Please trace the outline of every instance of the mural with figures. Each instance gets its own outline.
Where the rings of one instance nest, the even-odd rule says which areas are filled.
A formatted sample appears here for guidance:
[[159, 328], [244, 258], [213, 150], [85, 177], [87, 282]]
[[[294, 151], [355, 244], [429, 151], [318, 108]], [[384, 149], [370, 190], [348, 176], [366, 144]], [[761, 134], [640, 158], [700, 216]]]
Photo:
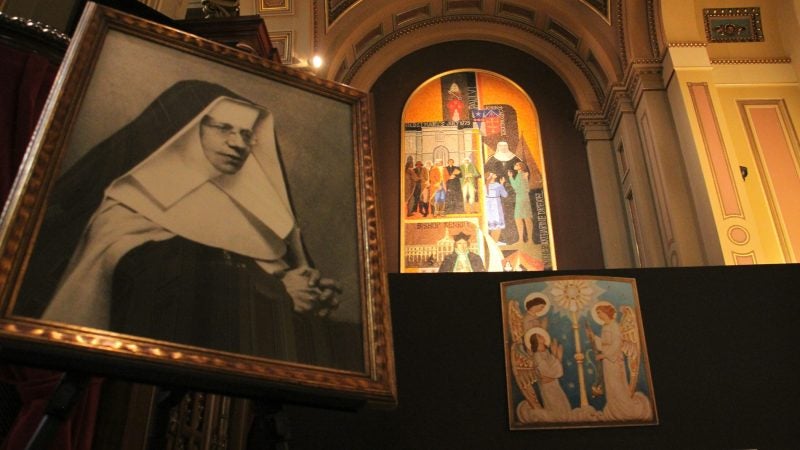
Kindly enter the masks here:
[[635, 279], [625, 278], [584, 276], [558, 276], [501, 283], [509, 421], [511, 429], [652, 425], [658, 423], [644, 332]]
[[553, 250], [547, 204], [545, 168], [543, 162], [538, 117], [535, 107], [526, 93], [510, 80], [491, 72], [470, 70], [445, 73], [424, 83], [409, 98], [403, 113], [403, 129], [401, 189], [401, 272], [541, 271], [555, 269], [555, 254]]

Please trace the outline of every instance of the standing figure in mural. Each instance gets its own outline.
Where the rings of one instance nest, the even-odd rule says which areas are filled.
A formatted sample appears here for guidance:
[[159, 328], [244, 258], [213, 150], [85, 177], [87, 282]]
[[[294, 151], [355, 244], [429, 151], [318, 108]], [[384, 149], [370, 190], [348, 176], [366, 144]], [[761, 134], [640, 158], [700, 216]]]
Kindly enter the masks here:
[[428, 214], [429, 204], [429, 170], [423, 165], [422, 161], [417, 161], [415, 165], [414, 172], [419, 178], [419, 188], [418, 204], [419, 212], [426, 218]]
[[502, 204], [502, 199], [509, 195], [501, 182], [498, 182], [498, 177], [496, 173], [492, 172], [487, 172], [485, 176], [486, 183], [485, 215], [486, 217], [488, 230], [490, 235], [495, 241], [499, 241], [500, 234], [505, 227], [505, 222]]
[[524, 342], [532, 356], [536, 379], [541, 395], [541, 408], [537, 408], [526, 401], [519, 404], [517, 408], [518, 416], [522, 422], [546, 421], [558, 421], [567, 419], [572, 409], [571, 405], [560, 383], [560, 379], [564, 374], [563, 363], [563, 348], [556, 339], [552, 339], [547, 331], [542, 328], [534, 327], [526, 331]]
[[449, 159], [446, 168], [446, 174], [447, 178], [446, 185], [445, 210], [445, 214], [459, 214], [464, 212], [464, 207], [462, 191], [461, 189], [462, 183], [461, 184], [462, 173], [460, 167], [456, 166], [453, 159]]
[[[191, 80], [179, 82], [160, 95], [138, 117], [91, 150], [57, 180], [39, 240], [49, 245], [38, 248], [33, 263], [42, 258], [57, 267], [61, 259], [67, 262], [59, 271], [31, 270], [47, 277], [46, 283], [29, 278], [22, 295], [50, 294], [51, 300], [41, 315], [45, 319], [223, 350], [302, 361], [299, 351], [300, 330], [293, 328], [302, 313], [322, 314], [336, 306], [337, 281], [324, 278], [309, 263], [291, 204], [276, 145], [272, 113], [217, 84]], [[66, 235], [75, 235], [77, 245], [63, 249]]]
[[471, 161], [470, 158], [466, 158], [462, 161], [461, 170], [461, 187], [463, 198], [463, 204], [466, 213], [478, 212], [477, 182], [480, 177], [480, 174], [475, 166]]
[[433, 209], [432, 207], [434, 217], [444, 215], [445, 209], [445, 199], [446, 195], [445, 182], [445, 174], [446, 172], [442, 164], [442, 159], [436, 159], [429, 172], [430, 193], [433, 197]]
[[[509, 170], [513, 169], [515, 164], [521, 161], [510, 149], [507, 141], [501, 141], [497, 143], [495, 152], [489, 157], [484, 165], [484, 172], [494, 172], [510, 194], [502, 199], [502, 207], [505, 217], [511, 218], [514, 217], [515, 201], [513, 188], [506, 178]], [[504, 227], [499, 239], [505, 242], [511, 242], [516, 240], [515, 230], [515, 222], [511, 222], [508, 226]]]
[[406, 162], [405, 169], [405, 178], [404, 195], [406, 207], [406, 216], [409, 217], [413, 215], [416, 210], [420, 198], [421, 188], [421, 179], [415, 170], [413, 162], [409, 160]]
[[469, 250], [469, 240], [471, 236], [461, 232], [453, 236], [454, 242], [454, 248], [452, 253], [444, 257], [443, 261], [439, 268], [439, 272], [484, 272], [485, 268], [481, 256]]
[[466, 117], [462, 117], [465, 104], [463, 100], [461, 91], [458, 85], [454, 81], [448, 90], [448, 99], [446, 106], [448, 114], [446, 119], [454, 122], [458, 122], [462, 120], [466, 120]]
[[587, 326], [587, 333], [600, 353], [596, 356], [596, 360], [602, 362], [606, 401], [602, 414], [604, 420], [652, 420], [653, 412], [649, 399], [641, 392], [636, 391], [640, 364], [641, 346], [636, 316], [632, 308], [628, 306], [622, 306], [623, 316], [619, 323], [616, 321], [617, 309], [608, 301], [600, 301], [592, 307], [592, 316], [597, 323], [602, 325], [601, 336], [596, 336]]
[[[533, 213], [530, 200], [529, 185], [529, 174], [524, 165], [521, 161], [514, 164], [514, 170], [509, 170], [508, 173], [510, 183], [515, 192], [515, 198], [514, 219], [518, 235], [518, 239], [514, 244], [519, 244], [533, 239]], [[527, 239], [524, 238], [527, 230]]]

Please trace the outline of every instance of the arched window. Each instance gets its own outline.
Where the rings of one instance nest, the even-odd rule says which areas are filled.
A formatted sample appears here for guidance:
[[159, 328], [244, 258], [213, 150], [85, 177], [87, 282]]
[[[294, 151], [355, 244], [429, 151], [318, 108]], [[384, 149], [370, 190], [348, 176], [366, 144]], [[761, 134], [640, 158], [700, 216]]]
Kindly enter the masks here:
[[403, 112], [401, 214], [401, 272], [538, 271], [555, 269], [555, 262], [548, 213], [545, 169], [542, 153], [538, 115], [530, 97], [510, 80], [492, 72], [475, 70], [459, 70], [438, 75], [419, 86], [408, 100]]

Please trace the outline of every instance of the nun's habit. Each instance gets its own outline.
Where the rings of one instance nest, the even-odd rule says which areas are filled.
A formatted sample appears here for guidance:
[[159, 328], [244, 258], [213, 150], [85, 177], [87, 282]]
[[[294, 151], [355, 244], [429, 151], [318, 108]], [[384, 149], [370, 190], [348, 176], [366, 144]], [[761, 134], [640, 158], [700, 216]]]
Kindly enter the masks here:
[[[211, 348], [295, 360], [292, 301], [280, 278], [285, 269], [306, 264], [275, 144], [272, 114], [215, 84], [188, 80], [163, 93], [142, 115], [89, 153], [58, 181], [31, 265], [46, 263], [48, 256], [67, 251], [72, 257], [55, 270], [58, 282], [36, 286], [29, 276], [21, 294], [21, 308], [43, 309], [42, 318]], [[242, 123], [254, 131], [250, 154], [236, 173], [221, 173], [204, 154], [199, 131], [205, 116]], [[145, 145], [143, 134], [156, 134], [158, 141], [149, 152], [129, 145]], [[64, 238], [76, 232], [75, 220], [83, 224], [77, 244], [69, 250]], [[97, 184], [108, 187], [99, 196]], [[59, 222], [70, 228], [58, 230]], [[78, 186], [81, 181], [95, 187]], [[98, 175], [111, 180], [97, 180]]]

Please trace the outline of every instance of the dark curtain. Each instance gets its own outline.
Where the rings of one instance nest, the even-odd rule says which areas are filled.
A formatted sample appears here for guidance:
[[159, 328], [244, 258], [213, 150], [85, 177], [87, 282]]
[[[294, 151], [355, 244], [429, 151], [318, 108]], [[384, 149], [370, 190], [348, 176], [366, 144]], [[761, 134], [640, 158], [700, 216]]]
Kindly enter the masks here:
[[[19, 167], [57, 71], [58, 65], [35, 53], [17, 49], [0, 43], [0, 60], [4, 68], [0, 71], [0, 198], [5, 202], [14, 182]], [[13, 450], [25, 448], [42, 419], [50, 397], [62, 378], [63, 373], [54, 371], [18, 366], [0, 361], [0, 382], [16, 387], [21, 405], [20, 410], [3, 443], [0, 450]], [[80, 395], [66, 424], [60, 428], [51, 445], [51, 449], [70, 450], [91, 450], [100, 391], [101, 380], [94, 377]]]
[[11, 187], [46, 98], [58, 67], [40, 55], [15, 49], [0, 44], [0, 60], [4, 66], [0, 74], [0, 136], [0, 195], [6, 199]]

